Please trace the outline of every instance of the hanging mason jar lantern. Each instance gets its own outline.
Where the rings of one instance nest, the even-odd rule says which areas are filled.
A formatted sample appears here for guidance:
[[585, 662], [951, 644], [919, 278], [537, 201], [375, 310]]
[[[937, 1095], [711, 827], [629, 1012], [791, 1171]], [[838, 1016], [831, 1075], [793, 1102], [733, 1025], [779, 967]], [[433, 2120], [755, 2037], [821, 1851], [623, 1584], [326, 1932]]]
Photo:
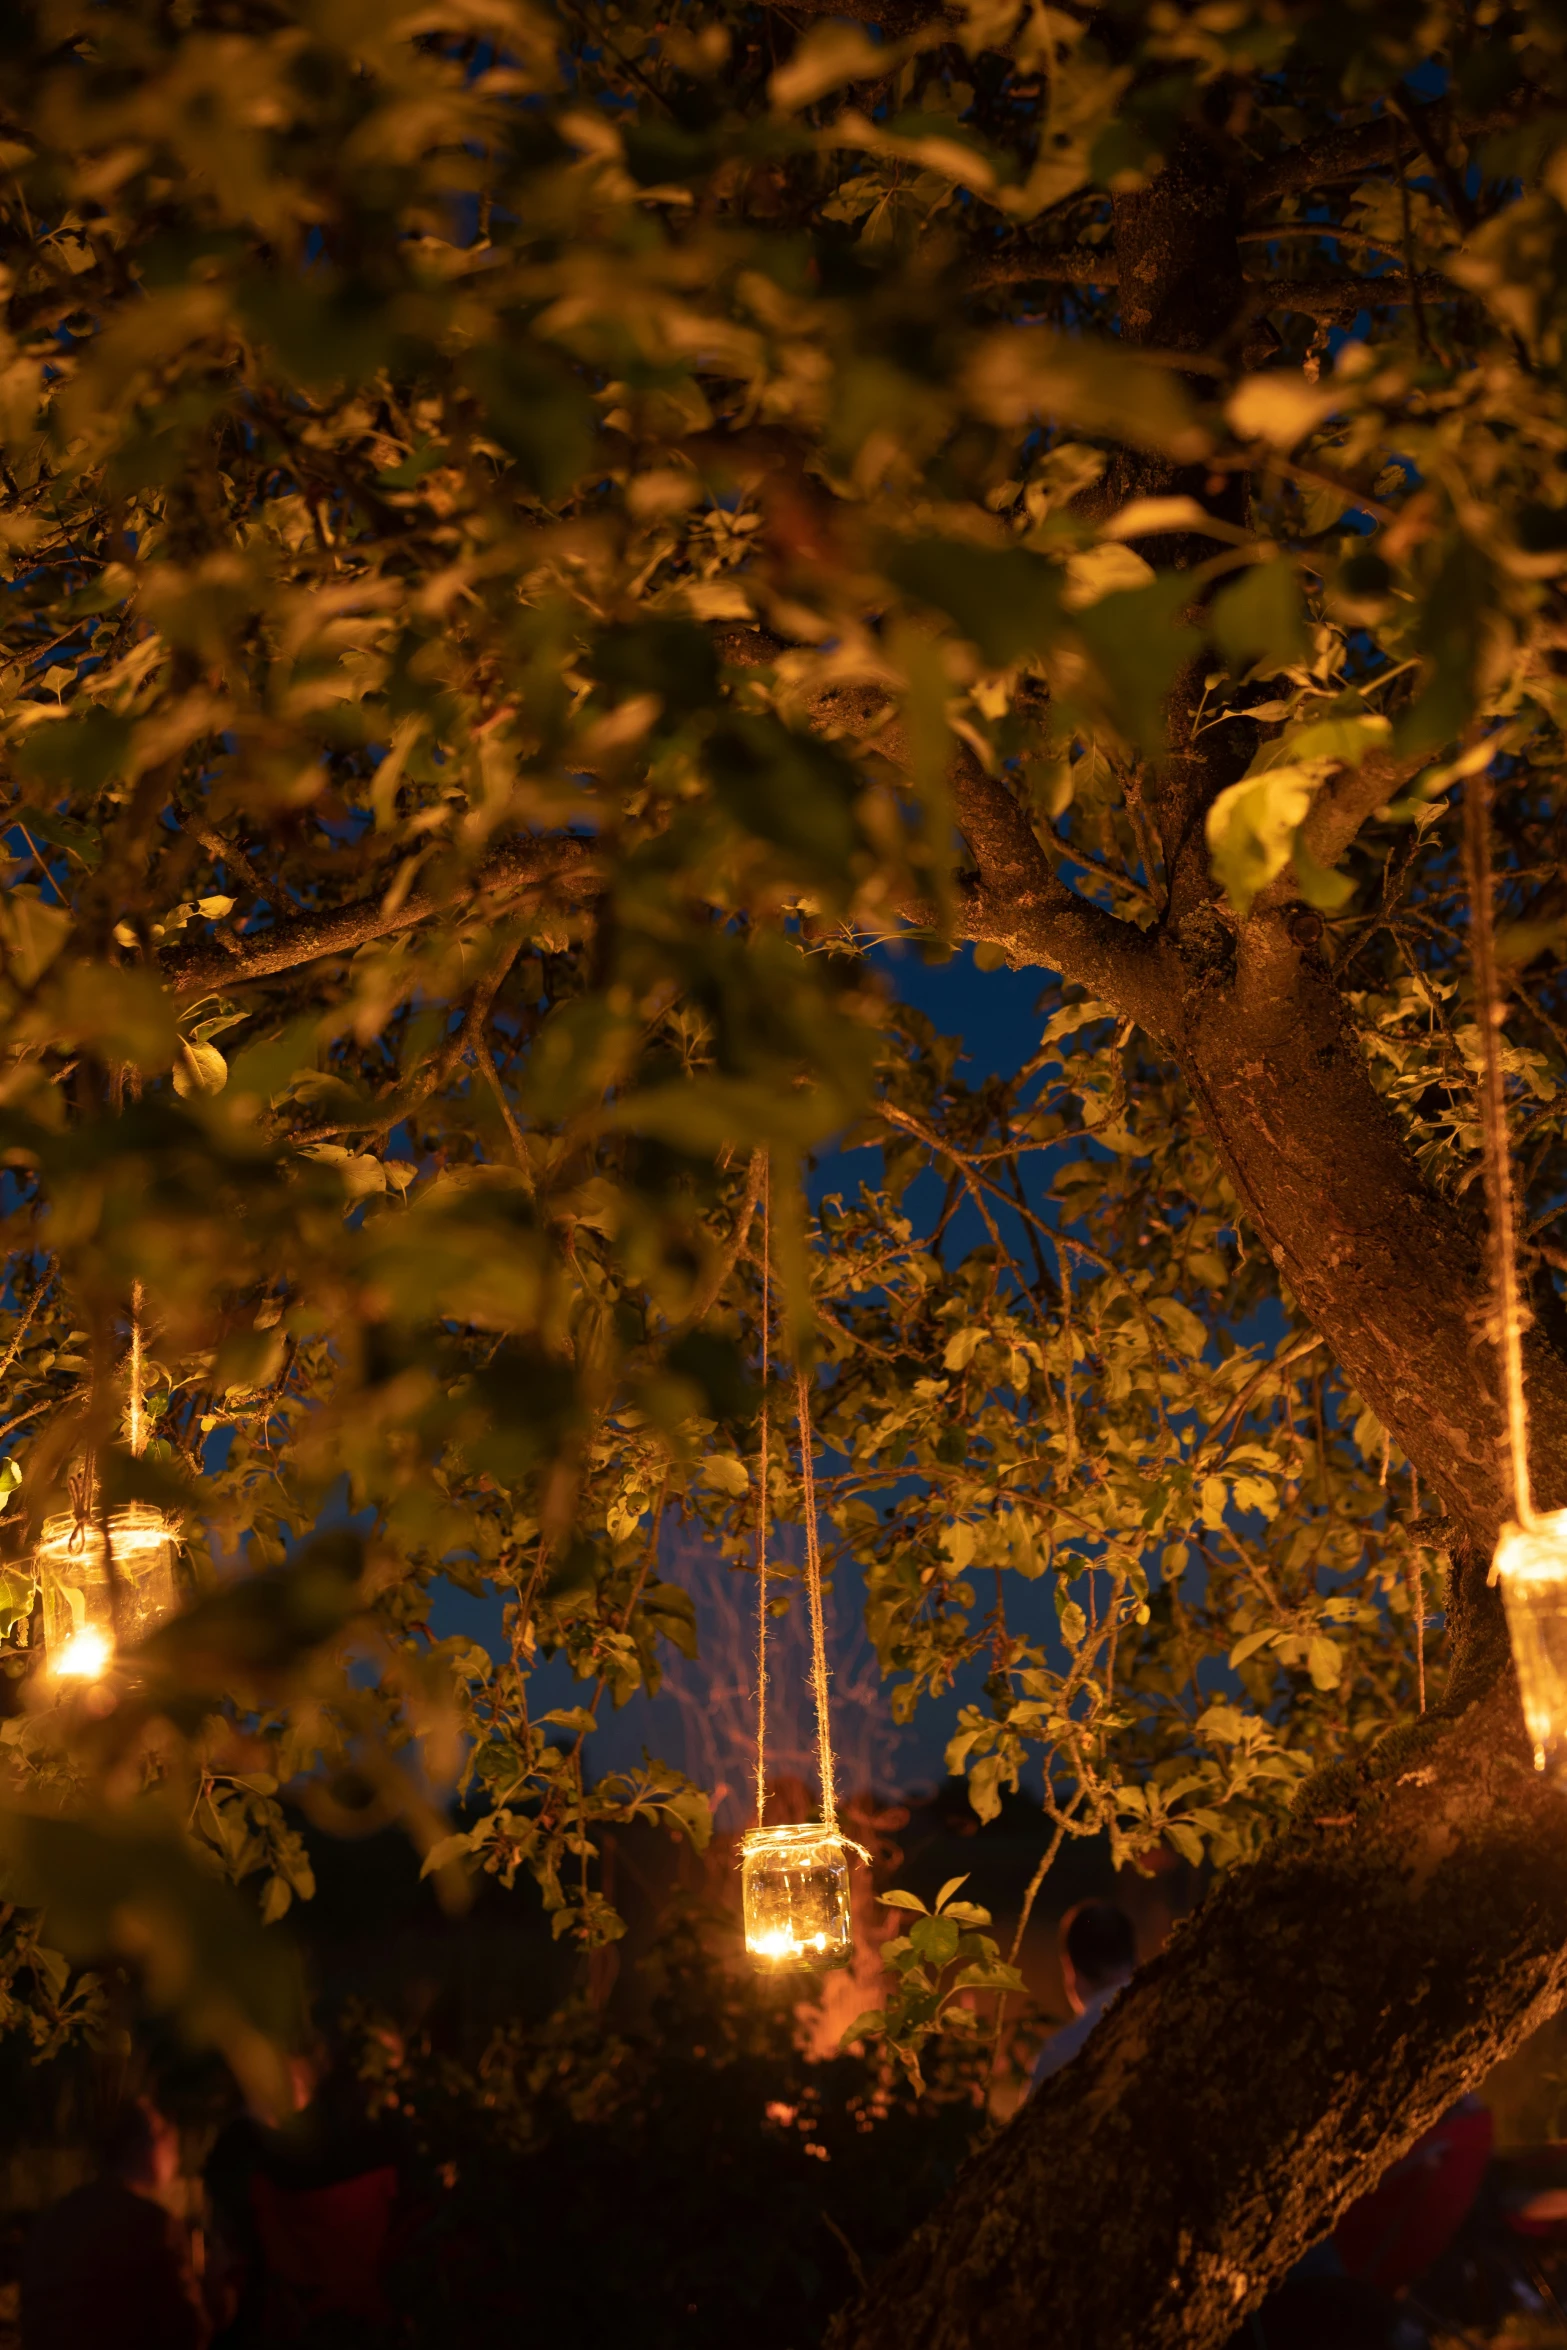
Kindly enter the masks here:
[[34, 1555], [41, 1593], [47, 1670], [51, 1678], [90, 1682], [102, 1680], [120, 1650], [134, 1645], [175, 1609], [174, 1559], [179, 1529], [161, 1510], [134, 1501], [112, 1508], [101, 1518], [66, 1513], [46, 1520]]
[[1535, 1517], [1529, 1526], [1509, 1525], [1504, 1531], [1495, 1554], [1495, 1573], [1501, 1589], [1526, 1726], [1534, 1749], [1535, 1768], [1567, 1782], [1567, 1509]]
[[823, 1970], [849, 1965], [853, 1953], [847, 1840], [834, 1829], [810, 1823], [757, 1828], [742, 1838], [742, 1894], [747, 1955], [764, 1971]]

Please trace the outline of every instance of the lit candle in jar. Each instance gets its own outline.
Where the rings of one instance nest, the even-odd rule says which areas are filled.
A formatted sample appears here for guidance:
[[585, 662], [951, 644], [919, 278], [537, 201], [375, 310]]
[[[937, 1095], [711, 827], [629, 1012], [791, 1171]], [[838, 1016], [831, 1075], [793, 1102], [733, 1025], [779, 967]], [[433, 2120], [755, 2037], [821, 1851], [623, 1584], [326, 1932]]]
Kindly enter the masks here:
[[828, 1969], [848, 1964], [853, 1953], [847, 1846], [843, 1837], [814, 1823], [751, 1830], [742, 1841], [742, 1888], [747, 1952], [763, 1971], [797, 1968]]

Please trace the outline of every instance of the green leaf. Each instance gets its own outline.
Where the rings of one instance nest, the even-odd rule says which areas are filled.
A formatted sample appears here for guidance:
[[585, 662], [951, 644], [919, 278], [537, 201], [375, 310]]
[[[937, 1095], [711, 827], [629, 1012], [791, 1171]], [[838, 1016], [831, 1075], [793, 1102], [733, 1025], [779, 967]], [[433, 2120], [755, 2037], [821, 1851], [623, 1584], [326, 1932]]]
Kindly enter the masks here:
[[1398, 721], [1395, 738], [1398, 755], [1406, 758], [1440, 750], [1461, 733], [1475, 706], [1478, 664], [1498, 598], [1498, 581], [1490, 561], [1466, 535], [1450, 545], [1422, 609], [1417, 639], [1423, 658], [1421, 689]]
[[1160, 451], [1188, 463], [1204, 456], [1212, 442], [1176, 372], [1111, 344], [1045, 329], [1010, 327], [988, 336], [977, 346], [966, 371], [965, 390], [978, 413], [995, 423], [1016, 427], [1040, 421], [1069, 425], [1094, 437]]
[[462, 368], [477, 405], [481, 429], [492, 435], [513, 460], [523, 481], [544, 500], [556, 499], [576, 481], [592, 459], [596, 418], [588, 394], [558, 354], [536, 341], [504, 331], [493, 341], [468, 353]]
[[37, 1585], [32, 1575], [18, 1568], [10, 1568], [0, 1572], [0, 1638], [11, 1638], [18, 1626], [25, 1623], [30, 1614]]
[[1301, 837], [1297, 835], [1291, 847], [1291, 864], [1301, 896], [1306, 902], [1326, 913], [1339, 913], [1354, 895], [1354, 886], [1348, 877], [1321, 865], [1310, 853]]
[[149, 2005], [174, 2017], [192, 2043], [219, 2047], [263, 2110], [283, 2111], [283, 2049], [300, 2030], [300, 1982], [285, 1945], [265, 1934], [246, 1903], [196, 1858], [167, 1814], [149, 1800], [118, 1810], [103, 1808], [71, 1817], [12, 1807], [0, 1810], [0, 1873], [7, 1898], [41, 1910], [49, 1937], [77, 1964], [125, 1959], [138, 1970]]
[[183, 1098], [192, 1094], [211, 1095], [222, 1091], [227, 1081], [228, 1065], [223, 1055], [211, 1044], [181, 1040], [172, 1075], [174, 1090]]
[[[51, 784], [70, 787], [87, 798], [96, 793], [114, 776], [122, 772], [133, 733], [131, 722], [104, 709], [95, 709], [32, 727], [20, 745], [15, 759], [20, 775]], [[72, 849], [80, 844], [68, 835], [74, 831], [101, 849], [101, 837], [93, 827], [61, 818], [51, 818], [41, 808], [22, 811], [22, 821], [44, 828], [44, 837]]]
[[75, 855], [89, 872], [96, 870], [102, 859], [103, 847], [102, 834], [96, 826], [51, 809], [30, 806], [17, 811], [17, 820], [34, 840], [42, 839]]
[[1146, 586], [1109, 594], [1074, 615], [1075, 625], [1104, 680], [1104, 712], [1118, 732], [1153, 756], [1164, 748], [1166, 699], [1181, 667], [1196, 652], [1202, 638], [1184, 617], [1193, 601], [1193, 586], [1183, 574], [1170, 572]]
[[705, 1791], [694, 1786], [676, 1791], [662, 1799], [662, 1807], [684, 1830], [693, 1849], [699, 1853], [707, 1851], [712, 1839], [713, 1823], [711, 1802]]
[[1208, 625], [1215, 645], [1237, 678], [1259, 665], [1265, 674], [1305, 662], [1310, 652], [1299, 585], [1292, 565], [1285, 560], [1254, 564], [1217, 595], [1208, 613]]
[[1307, 1641], [1307, 1659], [1310, 1676], [1314, 1687], [1323, 1692], [1338, 1687], [1342, 1676], [1343, 1654], [1339, 1645], [1324, 1635], [1316, 1634]]
[[1226, 413], [1233, 430], [1244, 440], [1262, 440], [1283, 451], [1293, 448], [1322, 421], [1345, 403], [1345, 391], [1342, 383], [1313, 383], [1300, 373], [1282, 368], [1244, 378], [1228, 400]]
[[949, 1964], [957, 1956], [961, 1934], [957, 1921], [941, 1916], [927, 1916], [911, 1929], [909, 1940], [920, 1960], [939, 1969]]
[[883, 552], [883, 567], [890, 578], [912, 596], [946, 615], [994, 667], [1007, 667], [1028, 655], [1043, 653], [1060, 633], [1062, 576], [1055, 566], [1022, 548], [989, 548], [960, 540], [931, 538], [891, 543]]
[[900, 1889], [895, 1889], [877, 1896], [881, 1905], [917, 1912], [922, 1915], [926, 1914], [925, 1904], [914, 1894]]
[[748, 1492], [752, 1483], [752, 1477], [745, 1464], [734, 1454], [710, 1453], [703, 1457], [700, 1470], [702, 1481], [711, 1488], [737, 1497]]
[[709, 734], [702, 757], [719, 802], [740, 826], [773, 845], [837, 903], [849, 888], [849, 867], [859, 838], [854, 813], [860, 785], [856, 771], [841, 753], [815, 736], [800, 734], [768, 718], [733, 717]]
[[937, 1895], [933, 1907], [935, 1912], [940, 1913], [946, 1908], [950, 1896], [956, 1892], [968, 1879], [968, 1873], [946, 1880]]
[[1206, 828], [1213, 870], [1238, 914], [1246, 916], [1256, 896], [1288, 864], [1298, 829], [1310, 807], [1315, 785], [1297, 768], [1288, 768], [1240, 781], [1218, 794], [1208, 813]]
[[774, 69], [767, 88], [774, 109], [785, 114], [805, 108], [845, 82], [878, 76], [887, 70], [887, 51], [857, 25], [835, 22], [809, 26], [785, 63]]
[[948, 1985], [948, 1993], [956, 1993], [969, 1988], [1013, 1992], [1023, 1992], [1028, 1988], [1025, 1978], [1019, 1970], [996, 1957], [964, 1966]]
[[341, 1635], [360, 1605], [359, 1582], [364, 1548], [358, 1535], [346, 1531], [314, 1534], [285, 1566], [218, 1587], [150, 1634], [134, 1653], [139, 1669], [151, 1681], [192, 1690], [262, 1692], [284, 1688], [319, 1648]]
[[50, 976], [51, 1013], [58, 1038], [85, 1046], [106, 1062], [128, 1062], [147, 1073], [168, 1070], [180, 1045], [172, 1004], [156, 975], [149, 969], [75, 963], [62, 970], [57, 964]]

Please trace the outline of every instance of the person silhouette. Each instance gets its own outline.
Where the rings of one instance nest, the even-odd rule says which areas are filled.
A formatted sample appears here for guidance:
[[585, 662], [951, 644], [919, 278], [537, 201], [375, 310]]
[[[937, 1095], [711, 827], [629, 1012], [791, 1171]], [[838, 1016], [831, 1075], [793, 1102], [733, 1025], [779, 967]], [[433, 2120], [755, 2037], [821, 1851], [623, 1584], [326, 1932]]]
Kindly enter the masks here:
[[235, 2305], [218, 2350], [269, 2350], [329, 2332], [334, 2342], [374, 2345], [397, 2337], [397, 2318], [385, 2288], [385, 2271], [394, 2249], [408, 2166], [405, 2134], [393, 2116], [368, 2114], [362, 2089], [332, 2044], [324, 2038], [289, 2061], [293, 2113], [280, 2125], [250, 2113], [229, 2124], [213, 2147], [205, 2175], [225, 2284]]
[[1047, 2040], [1034, 2064], [1030, 2094], [1063, 2068], [1080, 2051], [1120, 1990], [1130, 1981], [1136, 1962], [1135, 1931], [1131, 1920], [1117, 1904], [1104, 1900], [1088, 1900], [1074, 1906], [1062, 1917], [1058, 1931], [1062, 1976], [1073, 2019]]
[[44, 2212], [34, 2224], [24, 2248], [21, 2275], [21, 2337], [23, 2350], [206, 2350], [212, 2334], [193, 2269], [188, 2234], [163, 2200], [180, 2171], [179, 2134], [150, 2097], [142, 2095], [122, 2106], [105, 2140], [101, 2175]]

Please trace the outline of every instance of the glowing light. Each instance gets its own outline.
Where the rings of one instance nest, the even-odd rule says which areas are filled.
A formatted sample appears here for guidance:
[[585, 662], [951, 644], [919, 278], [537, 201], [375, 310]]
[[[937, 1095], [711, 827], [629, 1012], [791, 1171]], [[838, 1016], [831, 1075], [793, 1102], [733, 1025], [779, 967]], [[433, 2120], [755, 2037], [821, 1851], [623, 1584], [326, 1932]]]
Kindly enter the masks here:
[[89, 1624], [70, 1638], [60, 1653], [52, 1661], [50, 1668], [55, 1677], [94, 1681], [103, 1677], [113, 1658], [113, 1643], [107, 1631], [99, 1625]]
[[103, 1520], [64, 1515], [46, 1521], [34, 1554], [42, 1598], [44, 1639], [50, 1678], [92, 1682], [102, 1680], [120, 1649], [134, 1644], [174, 1610], [175, 1598], [173, 1566], [178, 1527], [159, 1510], [138, 1502], [109, 1509]]
[[825, 1953], [828, 1947], [827, 1935], [818, 1933], [806, 1938], [796, 1937], [785, 1929], [764, 1929], [748, 1939], [748, 1948], [752, 1955], [770, 1962], [787, 1961], [802, 1961], [806, 1963]]
[[1529, 1527], [1507, 1526], [1498, 1545], [1494, 1561], [1506, 1614], [1526, 1726], [1533, 1746], [1536, 1769], [1567, 1783], [1567, 1509], [1537, 1517]]
[[843, 1836], [810, 1823], [753, 1830], [742, 1841], [742, 1887], [747, 1951], [755, 1964], [767, 1971], [797, 1968], [826, 1969], [848, 1964], [853, 1953], [847, 1846]]

